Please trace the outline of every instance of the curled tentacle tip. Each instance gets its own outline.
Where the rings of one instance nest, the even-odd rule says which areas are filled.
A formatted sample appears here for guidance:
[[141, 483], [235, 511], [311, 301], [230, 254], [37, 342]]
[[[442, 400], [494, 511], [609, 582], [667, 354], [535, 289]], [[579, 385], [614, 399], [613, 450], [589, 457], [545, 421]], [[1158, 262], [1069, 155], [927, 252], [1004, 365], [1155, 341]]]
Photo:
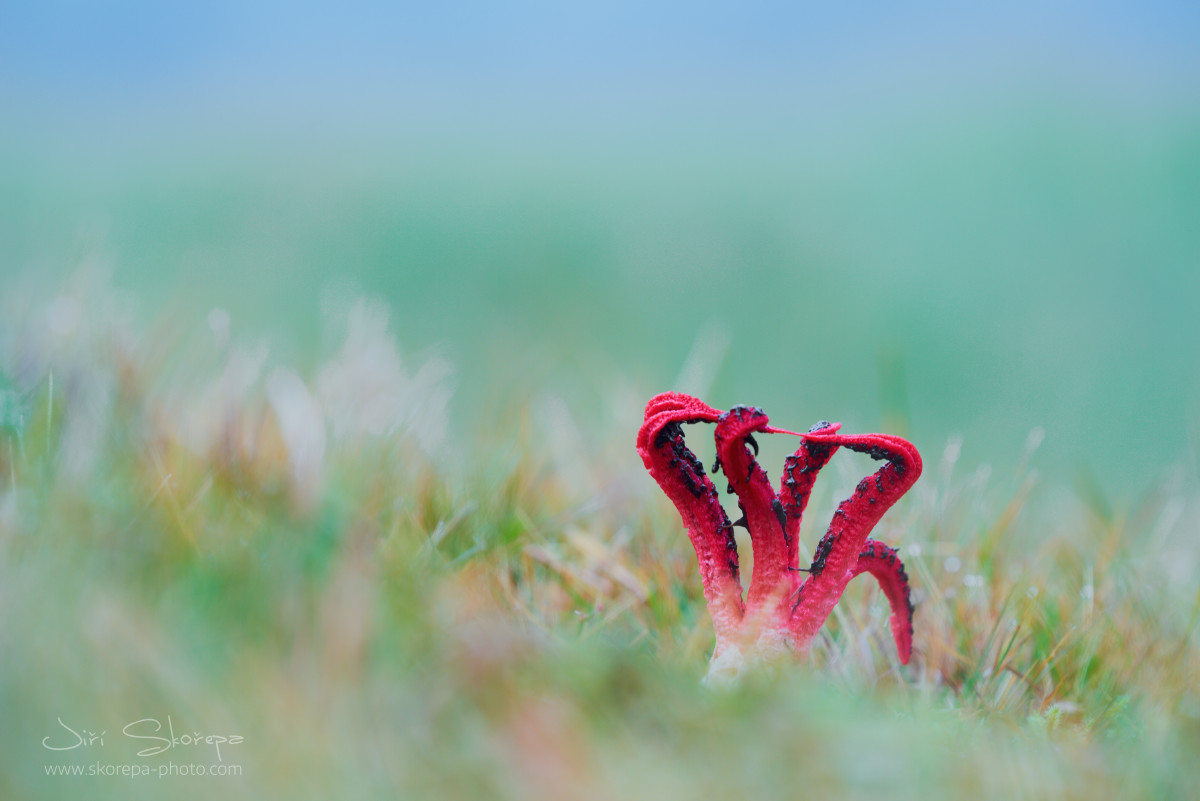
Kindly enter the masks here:
[[648, 423], [660, 419], [685, 421], [689, 419], [702, 420], [714, 423], [718, 415], [718, 411], [696, 398], [679, 392], [667, 392], [654, 396], [647, 404], [644, 411], [644, 420]]
[[842, 426], [841, 422], [829, 422], [822, 420], [812, 427], [808, 432], [798, 435], [805, 439], [820, 439], [824, 437], [834, 435], [839, 431]]

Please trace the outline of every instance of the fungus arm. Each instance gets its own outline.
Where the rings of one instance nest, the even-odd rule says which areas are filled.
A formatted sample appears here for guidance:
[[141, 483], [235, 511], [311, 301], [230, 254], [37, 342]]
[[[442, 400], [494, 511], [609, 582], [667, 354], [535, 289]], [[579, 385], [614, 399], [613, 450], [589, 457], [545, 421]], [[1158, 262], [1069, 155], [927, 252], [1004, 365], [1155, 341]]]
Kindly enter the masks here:
[[898, 557], [897, 550], [877, 541], [868, 539], [852, 572], [852, 577], [865, 572], [875, 577], [888, 600], [891, 609], [890, 625], [902, 664], [908, 664], [911, 654], [913, 631], [913, 608], [908, 577], [903, 564]]
[[743, 614], [742, 589], [739, 576], [738, 555], [730, 521], [720, 504], [715, 487], [705, 474], [703, 466], [685, 444], [681, 424], [695, 422], [716, 422], [720, 413], [698, 400], [681, 393], [664, 393], [653, 398], [646, 407], [644, 421], [637, 438], [637, 449], [648, 471], [678, 510], [696, 553], [706, 603], [713, 621], [718, 653], [734, 638]]
[[755, 458], [758, 448], [753, 436], [755, 432], [772, 432], [768, 425], [769, 419], [760, 409], [737, 406], [720, 417], [714, 434], [717, 451], [717, 467], [724, 468], [730, 491], [737, 493], [743, 516], [737, 523], [746, 525], [750, 535], [754, 555], [753, 570], [746, 602], [746, 614], [752, 616], [772, 595], [783, 601], [791, 590], [791, 578], [787, 570], [789, 545], [784, 508], [775, 493], [766, 474]]
[[846, 436], [818, 432], [808, 435], [808, 439], [864, 453], [887, 462], [878, 471], [862, 480], [851, 497], [840, 504], [826, 533], [816, 549], [808, 580], [801, 586], [791, 620], [791, 628], [798, 644], [806, 648], [837, 603], [854, 573], [870, 532], [887, 510], [910, 488], [920, 475], [922, 467], [920, 455], [912, 444], [899, 437], [880, 434]]
[[[790, 570], [795, 571], [799, 568], [798, 555], [798, 539], [802, 516], [810, 497], [813, 485], [819, 472], [828, 462], [837, 449], [838, 445], [811, 439], [806, 436], [795, 453], [786, 459], [782, 476], [779, 496], [786, 516], [785, 537], [788, 545], [787, 564]], [[821, 421], [810, 430], [809, 435], [817, 432], [836, 433], [841, 424]], [[794, 576], [793, 585], [799, 584], [799, 576]]]

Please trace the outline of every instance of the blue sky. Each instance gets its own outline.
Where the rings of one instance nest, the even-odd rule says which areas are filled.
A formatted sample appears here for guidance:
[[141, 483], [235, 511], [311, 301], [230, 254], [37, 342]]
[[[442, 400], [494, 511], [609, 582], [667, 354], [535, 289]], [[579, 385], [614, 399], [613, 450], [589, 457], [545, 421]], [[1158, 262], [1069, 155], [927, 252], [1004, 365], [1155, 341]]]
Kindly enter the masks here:
[[102, 106], [111, 111], [174, 103], [253, 104], [266, 111], [298, 104], [333, 104], [346, 115], [395, 98], [453, 108], [483, 96], [540, 103], [580, 97], [602, 105], [613, 98], [674, 99], [703, 104], [708, 97], [762, 95], [808, 87], [842, 91], [931, 93], [973, 82], [1031, 88], [1046, 80], [1138, 96], [1152, 94], [1180, 97], [1200, 87], [1200, 3], [1015, 3], [969, 6], [935, 2], [800, 5], [791, 3], [408, 3], [354, 2], [333, 6], [302, 2], [155, 3], [130, 0], [107, 2], [6, 2], [0, 6], [0, 90], [9, 102], [67, 109]]

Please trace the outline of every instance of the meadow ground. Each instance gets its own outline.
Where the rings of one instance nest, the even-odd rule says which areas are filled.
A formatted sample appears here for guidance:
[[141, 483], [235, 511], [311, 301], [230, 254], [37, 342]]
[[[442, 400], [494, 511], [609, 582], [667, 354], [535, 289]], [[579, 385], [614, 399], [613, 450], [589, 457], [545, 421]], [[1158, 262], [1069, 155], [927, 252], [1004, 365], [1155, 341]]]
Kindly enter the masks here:
[[[884, 103], [833, 90], [778, 108], [774, 96], [676, 108], [622, 93], [604, 103], [496, 110], [486, 104], [424, 128], [403, 104], [393, 128], [322, 118], [258, 129], [241, 117], [178, 119], [150, 101], [141, 115], [98, 105], [95, 114], [13, 113], [0, 142], [0, 799], [213, 798], [646, 799], [650, 798], [1200, 798], [1200, 478], [1200, 328], [1200, 123], [1190, 92], [1099, 94], [1042, 83], [1005, 92], [966, 79], [952, 91], [896, 96], [890, 62]], [[701, 687], [713, 641], [692, 551], [677, 514], [644, 470], [633, 447], [645, 401], [668, 388], [688, 391], [721, 408], [753, 403], [781, 427], [802, 431], [821, 418], [908, 437], [924, 455], [925, 474], [874, 533], [901, 550], [916, 600], [914, 658], [898, 666], [883, 597], [869, 580], [855, 580], [805, 661], [721, 691]], [[818, 480], [801, 535], [811, 550], [836, 506], [874, 466], [866, 457], [840, 452]], [[788, 443], [762, 437], [762, 463], [776, 479]], [[688, 438], [707, 465], [713, 455], [702, 434]]]
[[[900, 546], [916, 594], [915, 651], [911, 665], [897, 665], [882, 595], [866, 580], [856, 581], [805, 662], [721, 691], [700, 686], [713, 639], [691, 551], [676, 514], [638, 464], [632, 442], [645, 398], [627, 386], [603, 386], [586, 422], [561, 397], [500, 398], [466, 437], [452, 415], [450, 370], [436, 355], [404, 362], [380, 304], [351, 304], [339, 337], [304, 369], [277, 363], [228, 335], [228, 319], [210, 313], [197, 337], [180, 334], [177, 320], [130, 324], [100, 288], [82, 300], [68, 294], [32, 301], [6, 319], [0, 519], [0, 798], [695, 798], [699, 797], [966, 798], [1183, 798], [1200, 796], [1200, 660], [1195, 479], [1183, 465], [1141, 496], [1109, 508], [1097, 494], [1039, 498], [1038, 429], [1012, 464], [990, 470], [962, 464], [960, 441], [921, 442], [927, 470], [915, 490], [887, 515], [875, 536]], [[873, 466], [846, 453], [821, 477], [802, 536], [811, 549], [835, 505]], [[160, 753], [138, 756], [169, 716], [174, 733], [201, 733]], [[86, 771], [145, 770], [149, 775], [48, 776], [61, 765]]]

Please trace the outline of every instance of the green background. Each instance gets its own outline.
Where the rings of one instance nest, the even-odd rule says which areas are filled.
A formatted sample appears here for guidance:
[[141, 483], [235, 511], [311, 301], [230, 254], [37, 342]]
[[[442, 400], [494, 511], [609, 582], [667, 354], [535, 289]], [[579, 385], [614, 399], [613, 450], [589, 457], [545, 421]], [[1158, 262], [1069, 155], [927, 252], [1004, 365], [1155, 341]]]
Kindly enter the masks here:
[[321, 350], [331, 303], [357, 293], [383, 299], [405, 352], [439, 351], [458, 366], [455, 424], [468, 441], [500, 396], [518, 404], [543, 390], [562, 394], [583, 421], [606, 386], [624, 380], [646, 396], [671, 387], [698, 338], [715, 343], [711, 403], [724, 408], [740, 401], [763, 406], [780, 425], [803, 429], [820, 418], [839, 419], [855, 430], [898, 427], [931, 453], [961, 433], [967, 463], [1012, 464], [1035, 426], [1047, 431], [1041, 462], [1059, 484], [1086, 482], [1128, 497], [1195, 453], [1200, 343], [1200, 117], [1175, 103], [1105, 104], [1051, 94], [1042, 98], [943, 98], [934, 108], [853, 109], [813, 127], [799, 114], [762, 126], [742, 120], [688, 119], [686, 110], [640, 127], [573, 120], [549, 131], [524, 118], [505, 129], [330, 131], [306, 137], [270, 124], [226, 140], [175, 129], [161, 141], [102, 133], [89, 142], [77, 130], [38, 140], [9, 133], [0, 224], [0, 259], [8, 286], [33, 282], [47, 295], [84, 263], [105, 265], [116, 287], [133, 293], [140, 317], [201, 329], [210, 307], [229, 309], [238, 341], [266, 338], [276, 360], [310, 363]]

